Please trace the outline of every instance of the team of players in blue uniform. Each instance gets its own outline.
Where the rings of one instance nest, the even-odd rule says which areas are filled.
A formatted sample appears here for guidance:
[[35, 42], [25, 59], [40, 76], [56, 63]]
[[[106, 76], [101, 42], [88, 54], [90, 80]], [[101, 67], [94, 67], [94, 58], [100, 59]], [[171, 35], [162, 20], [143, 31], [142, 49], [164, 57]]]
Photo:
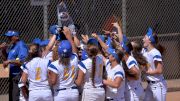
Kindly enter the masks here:
[[[62, 31], [57, 24], [50, 27], [49, 31], [51, 35], [50, 39], [42, 41], [39, 39], [35, 39], [32, 44], [27, 47], [24, 42], [19, 39], [19, 33], [15, 31], [9, 31], [3, 35], [9, 38], [11, 46], [6, 50], [6, 43], [0, 44], [4, 59], [3, 66], [5, 67], [9, 64], [10, 72], [10, 101], [16, 100], [27, 101], [80, 101], [78, 100], [87, 101], [166, 101], [166, 96], [167, 86], [162, 73], [163, 69], [162, 54], [163, 50], [162, 46], [158, 44], [157, 34], [153, 33], [152, 28], [149, 28], [143, 39], [143, 47], [136, 41], [130, 42], [122, 33], [121, 28], [118, 23], [113, 23], [113, 26], [117, 29], [117, 33], [114, 33], [105, 31], [105, 35], [98, 35], [94, 32], [89, 39], [87, 35], [82, 35], [82, 40], [79, 40], [75, 32], [67, 27], [64, 27]], [[141, 75], [143, 72], [148, 84], [147, 88], [144, 90], [141, 84]], [[17, 90], [19, 86], [21, 91]], [[62, 40], [63, 34], [65, 39]]]

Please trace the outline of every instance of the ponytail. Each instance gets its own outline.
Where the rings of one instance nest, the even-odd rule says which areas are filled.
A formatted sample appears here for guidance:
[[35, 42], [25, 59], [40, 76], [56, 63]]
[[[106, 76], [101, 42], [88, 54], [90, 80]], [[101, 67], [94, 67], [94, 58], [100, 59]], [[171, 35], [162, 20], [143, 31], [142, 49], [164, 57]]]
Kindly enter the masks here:
[[94, 80], [96, 72], [96, 57], [99, 51], [98, 47], [94, 45], [88, 45], [88, 50], [87, 51], [88, 55], [92, 60], [92, 69], [91, 76], [93, 85], [95, 88], [94, 82], [95, 84], [95, 80]]
[[159, 52], [163, 55], [165, 51], [165, 47], [158, 43], [158, 44], [155, 45], [155, 47], [158, 51], [159, 49]]
[[92, 59], [92, 74], [91, 74], [93, 86], [95, 87], [94, 82], [95, 75], [96, 71], [96, 56], [93, 56]]

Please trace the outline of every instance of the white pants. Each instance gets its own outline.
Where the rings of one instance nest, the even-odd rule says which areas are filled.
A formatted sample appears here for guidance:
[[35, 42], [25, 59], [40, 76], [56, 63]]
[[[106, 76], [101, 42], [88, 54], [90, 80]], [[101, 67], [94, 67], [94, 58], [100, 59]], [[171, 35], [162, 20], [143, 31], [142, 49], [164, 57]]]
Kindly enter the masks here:
[[29, 101], [53, 101], [52, 93], [50, 89], [46, 89], [48, 90], [33, 90], [29, 92]]
[[54, 93], [54, 101], [78, 101], [79, 99], [79, 94], [78, 89], [66, 89], [68, 90], [64, 90], [56, 91]]
[[164, 79], [164, 81], [153, 84], [149, 83], [146, 89], [145, 96], [145, 97], [144, 101], [166, 101], [167, 86], [167, 85], [165, 81]]
[[97, 88], [93, 88], [83, 89], [82, 100], [80, 101], [104, 101], [105, 99], [105, 92], [104, 88], [99, 88], [101, 87]]
[[125, 100], [128, 101], [143, 101], [144, 95], [144, 90], [142, 86], [142, 85], [139, 84], [137, 87], [132, 87], [130, 88], [126, 87], [125, 94]]

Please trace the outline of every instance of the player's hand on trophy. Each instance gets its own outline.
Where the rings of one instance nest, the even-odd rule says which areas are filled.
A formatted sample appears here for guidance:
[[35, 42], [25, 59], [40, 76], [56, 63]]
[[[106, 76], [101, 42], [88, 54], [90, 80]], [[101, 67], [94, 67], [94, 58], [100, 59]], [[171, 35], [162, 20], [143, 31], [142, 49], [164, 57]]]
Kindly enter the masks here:
[[95, 33], [92, 33], [92, 37], [96, 38], [97, 40], [98, 36], [96, 33]]
[[72, 35], [70, 29], [69, 28], [64, 26], [63, 28], [63, 32], [67, 39], [72, 39]]

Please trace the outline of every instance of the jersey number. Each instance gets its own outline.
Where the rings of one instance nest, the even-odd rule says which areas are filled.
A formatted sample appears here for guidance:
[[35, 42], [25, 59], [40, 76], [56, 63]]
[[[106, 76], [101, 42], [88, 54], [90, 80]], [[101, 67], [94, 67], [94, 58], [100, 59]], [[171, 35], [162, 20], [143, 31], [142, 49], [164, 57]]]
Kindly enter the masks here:
[[75, 69], [74, 64], [71, 69], [72, 73], [71, 74], [69, 68], [64, 68], [64, 80], [67, 80], [69, 76], [70, 77], [73, 79], [75, 76]]
[[41, 80], [41, 68], [39, 67], [37, 68], [36, 69], [36, 73], [35, 80]]

